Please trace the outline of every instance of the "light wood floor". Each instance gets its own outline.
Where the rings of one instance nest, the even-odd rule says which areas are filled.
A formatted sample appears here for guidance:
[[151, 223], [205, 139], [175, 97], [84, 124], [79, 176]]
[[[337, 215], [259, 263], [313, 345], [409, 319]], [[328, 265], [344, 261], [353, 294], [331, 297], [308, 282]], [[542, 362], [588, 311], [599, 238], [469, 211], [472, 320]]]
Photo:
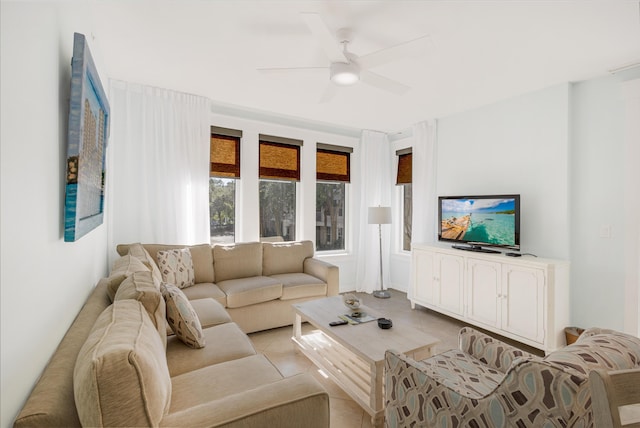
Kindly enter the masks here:
[[[292, 326], [255, 333], [249, 335], [257, 351], [266, 355], [285, 376], [306, 372], [311, 374], [320, 381], [330, 395], [331, 428], [346, 428], [371, 427], [370, 416], [332, 381], [323, 377], [312, 363], [302, 354], [296, 352], [291, 340], [292, 332]], [[391, 299], [379, 299], [364, 293], [357, 293], [364, 305], [377, 310], [392, 320], [401, 320], [411, 324], [416, 328], [438, 338], [442, 342], [434, 348], [437, 353], [457, 347], [457, 334], [464, 323], [419, 307], [412, 311], [405, 293], [390, 290], [392, 295]], [[310, 325], [304, 323], [303, 328], [312, 329]]]

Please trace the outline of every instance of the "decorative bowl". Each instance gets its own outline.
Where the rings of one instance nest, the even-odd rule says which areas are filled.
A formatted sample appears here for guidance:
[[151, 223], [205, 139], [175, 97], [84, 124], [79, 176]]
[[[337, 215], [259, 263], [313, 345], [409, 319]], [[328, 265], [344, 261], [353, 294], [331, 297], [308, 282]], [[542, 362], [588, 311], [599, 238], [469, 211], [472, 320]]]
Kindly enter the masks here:
[[348, 293], [343, 295], [343, 304], [350, 309], [355, 310], [359, 308], [360, 306], [360, 301], [355, 295], [351, 293]]

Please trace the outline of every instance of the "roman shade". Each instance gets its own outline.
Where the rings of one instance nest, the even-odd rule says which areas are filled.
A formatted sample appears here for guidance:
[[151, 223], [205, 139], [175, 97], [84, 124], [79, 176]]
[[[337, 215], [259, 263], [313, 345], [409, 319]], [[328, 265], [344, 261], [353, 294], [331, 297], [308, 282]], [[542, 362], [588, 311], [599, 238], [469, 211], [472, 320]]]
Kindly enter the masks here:
[[397, 174], [396, 185], [411, 184], [412, 182], [412, 151], [413, 150], [410, 148], [395, 151], [398, 158]]
[[324, 181], [350, 182], [350, 154], [353, 150], [353, 148], [317, 143], [316, 162], [317, 180]]
[[303, 143], [302, 140], [298, 140], [261, 134], [259, 136], [259, 178], [264, 179], [273, 179], [295, 181], [300, 181], [300, 147]]
[[243, 131], [213, 126], [212, 125], [211, 130], [210, 159], [210, 177], [240, 178], [240, 142]]

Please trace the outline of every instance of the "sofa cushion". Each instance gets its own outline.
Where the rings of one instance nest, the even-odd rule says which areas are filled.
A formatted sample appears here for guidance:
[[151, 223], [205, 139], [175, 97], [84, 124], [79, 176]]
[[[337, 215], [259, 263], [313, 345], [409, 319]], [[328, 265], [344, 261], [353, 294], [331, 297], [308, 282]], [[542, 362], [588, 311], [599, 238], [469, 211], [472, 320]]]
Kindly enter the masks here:
[[222, 281], [233, 279], [252, 277], [262, 275], [262, 244], [258, 242], [252, 242], [248, 243], [239, 243], [227, 245], [214, 245], [213, 250], [214, 265], [216, 281], [218, 284]]
[[289, 273], [285, 274], [281, 274], [273, 275], [270, 277], [283, 283], [283, 288], [281, 300], [287, 300], [318, 296], [326, 296], [327, 290], [327, 284], [321, 280], [313, 276], [302, 273]]
[[146, 271], [150, 272], [150, 269], [137, 258], [130, 255], [125, 255], [114, 261], [110, 274], [105, 280], [107, 283], [107, 293], [112, 303], [118, 288], [125, 278], [131, 275], [135, 272]]
[[182, 289], [183, 293], [191, 300], [201, 299], [206, 298], [213, 298], [223, 306], [226, 307], [226, 295], [216, 284], [210, 283], [196, 283], [195, 285]]
[[196, 313], [189, 301], [179, 288], [172, 284], [161, 283], [161, 291], [166, 303], [167, 320], [175, 334], [183, 343], [193, 348], [201, 348], [205, 346], [205, 342], [200, 322]]
[[[208, 244], [202, 244], [190, 246], [182, 245], [152, 244], [144, 244], [143, 246], [153, 260], [157, 260], [157, 251], [185, 248], [190, 249], [193, 264], [196, 283], [214, 283], [214, 277], [212, 247]], [[119, 244], [116, 251], [120, 254], [126, 254], [132, 244]]]
[[162, 275], [163, 282], [173, 284], [181, 288], [185, 288], [195, 284], [195, 280], [193, 264], [190, 251], [187, 247], [183, 249], [177, 249], [158, 251], [157, 256], [158, 266]]
[[149, 269], [152, 273], [155, 280], [161, 283], [162, 279], [162, 276], [156, 262], [156, 259], [150, 255], [143, 245], [139, 243], [135, 243], [128, 246], [128, 250], [127, 254], [131, 255], [137, 258], [145, 264]]
[[303, 266], [305, 258], [313, 257], [314, 253], [313, 243], [310, 241], [302, 241], [298, 242], [263, 243], [263, 271], [262, 275], [269, 276], [286, 273], [296, 273], [303, 272]]
[[211, 298], [205, 298], [201, 299], [189, 300], [192, 306], [197, 315], [203, 329], [213, 326], [226, 323], [232, 322], [232, 320], [225, 308], [217, 301]]
[[129, 299], [117, 301], [103, 311], [96, 321], [77, 357], [73, 378], [75, 401], [79, 418], [83, 426], [157, 426], [169, 409], [172, 387], [163, 346], [159, 336], [142, 303]]
[[135, 273], [124, 280], [118, 289], [115, 296], [114, 301], [132, 299], [141, 302], [149, 315], [151, 320], [158, 331], [164, 346], [166, 347], [166, 331], [167, 327], [166, 316], [166, 307], [164, 299], [159, 289], [159, 285], [154, 280], [150, 271], [145, 271]]
[[[172, 378], [173, 390], [170, 413], [174, 413], [194, 407], [198, 405], [234, 394], [250, 390], [259, 386], [281, 380], [283, 377], [279, 372], [264, 355], [259, 354], [204, 367]], [[269, 423], [265, 421], [264, 426], [274, 426], [276, 422]]]
[[174, 336], [168, 338], [167, 355], [167, 362], [171, 377], [211, 365], [256, 354], [255, 350], [249, 338], [235, 323], [231, 322], [203, 329], [204, 338], [208, 345], [200, 349], [191, 349]]
[[227, 308], [236, 308], [278, 299], [282, 296], [282, 283], [275, 279], [262, 276], [255, 276], [257, 277], [235, 279], [219, 282], [218, 285], [227, 295]]

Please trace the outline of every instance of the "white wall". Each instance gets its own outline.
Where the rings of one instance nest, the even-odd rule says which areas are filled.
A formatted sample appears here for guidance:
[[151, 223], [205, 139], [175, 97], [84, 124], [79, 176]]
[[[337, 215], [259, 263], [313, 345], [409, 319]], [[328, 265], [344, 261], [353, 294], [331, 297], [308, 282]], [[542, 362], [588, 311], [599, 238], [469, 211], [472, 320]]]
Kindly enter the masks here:
[[357, 229], [355, 221], [358, 198], [359, 157], [359, 140], [353, 137], [267, 122], [214, 113], [211, 120], [212, 125], [242, 130], [243, 134], [241, 142], [241, 177], [236, 186], [237, 191], [236, 242], [259, 241], [258, 153], [259, 133], [303, 140], [301, 151], [301, 179], [298, 185], [297, 215], [298, 221], [296, 233], [296, 240], [315, 240], [316, 150], [316, 142], [355, 148], [351, 158], [351, 184], [347, 186], [347, 248], [345, 252], [328, 254], [318, 253], [318, 257], [338, 266], [340, 270], [340, 292], [356, 289], [356, 277], [354, 249]]
[[521, 194], [521, 249], [523, 253], [533, 253], [543, 257], [569, 259], [569, 210], [568, 165], [569, 131], [568, 125], [569, 109], [569, 84], [563, 84], [514, 98], [478, 109], [440, 119], [438, 123], [437, 164], [437, 195]]
[[53, 5], [38, 3], [21, 4], [2, 2], [0, 6], [1, 28], [0, 92], [1, 194], [1, 354], [0, 427], [10, 426], [48, 360], [98, 279], [106, 273], [106, 227], [102, 225], [74, 243], [63, 243], [64, 175], [71, 57], [74, 31], [90, 35], [89, 21], [78, 4], [65, 10]]
[[[631, 99], [622, 89], [623, 82], [630, 79], [629, 73], [625, 76], [609, 76], [573, 84], [562, 84], [438, 120], [437, 165], [437, 194], [444, 195], [520, 193], [522, 198], [521, 238], [522, 252], [530, 252], [543, 257], [565, 259], [571, 261], [571, 323], [582, 327], [599, 326], [638, 334], [638, 300], [640, 207], [638, 143], [640, 100], [637, 94]], [[392, 287], [407, 291], [408, 278], [406, 257], [398, 253], [392, 256]], [[636, 70], [630, 78], [640, 79], [640, 70]]]
[[[625, 276], [635, 272], [635, 300], [637, 296], [638, 245], [637, 240], [639, 214], [638, 161], [638, 140], [627, 142], [636, 146], [634, 151], [628, 149], [625, 137], [626, 121], [640, 123], [640, 117], [625, 116], [626, 103], [623, 95], [621, 77], [614, 75], [574, 84], [572, 91], [572, 124], [571, 175], [572, 201], [571, 244], [572, 320], [577, 326], [597, 326], [621, 330], [625, 328], [625, 307], [628, 316], [633, 309], [626, 306]], [[637, 330], [627, 325], [627, 331], [637, 334]], [[635, 152], [635, 159], [628, 157]]]

